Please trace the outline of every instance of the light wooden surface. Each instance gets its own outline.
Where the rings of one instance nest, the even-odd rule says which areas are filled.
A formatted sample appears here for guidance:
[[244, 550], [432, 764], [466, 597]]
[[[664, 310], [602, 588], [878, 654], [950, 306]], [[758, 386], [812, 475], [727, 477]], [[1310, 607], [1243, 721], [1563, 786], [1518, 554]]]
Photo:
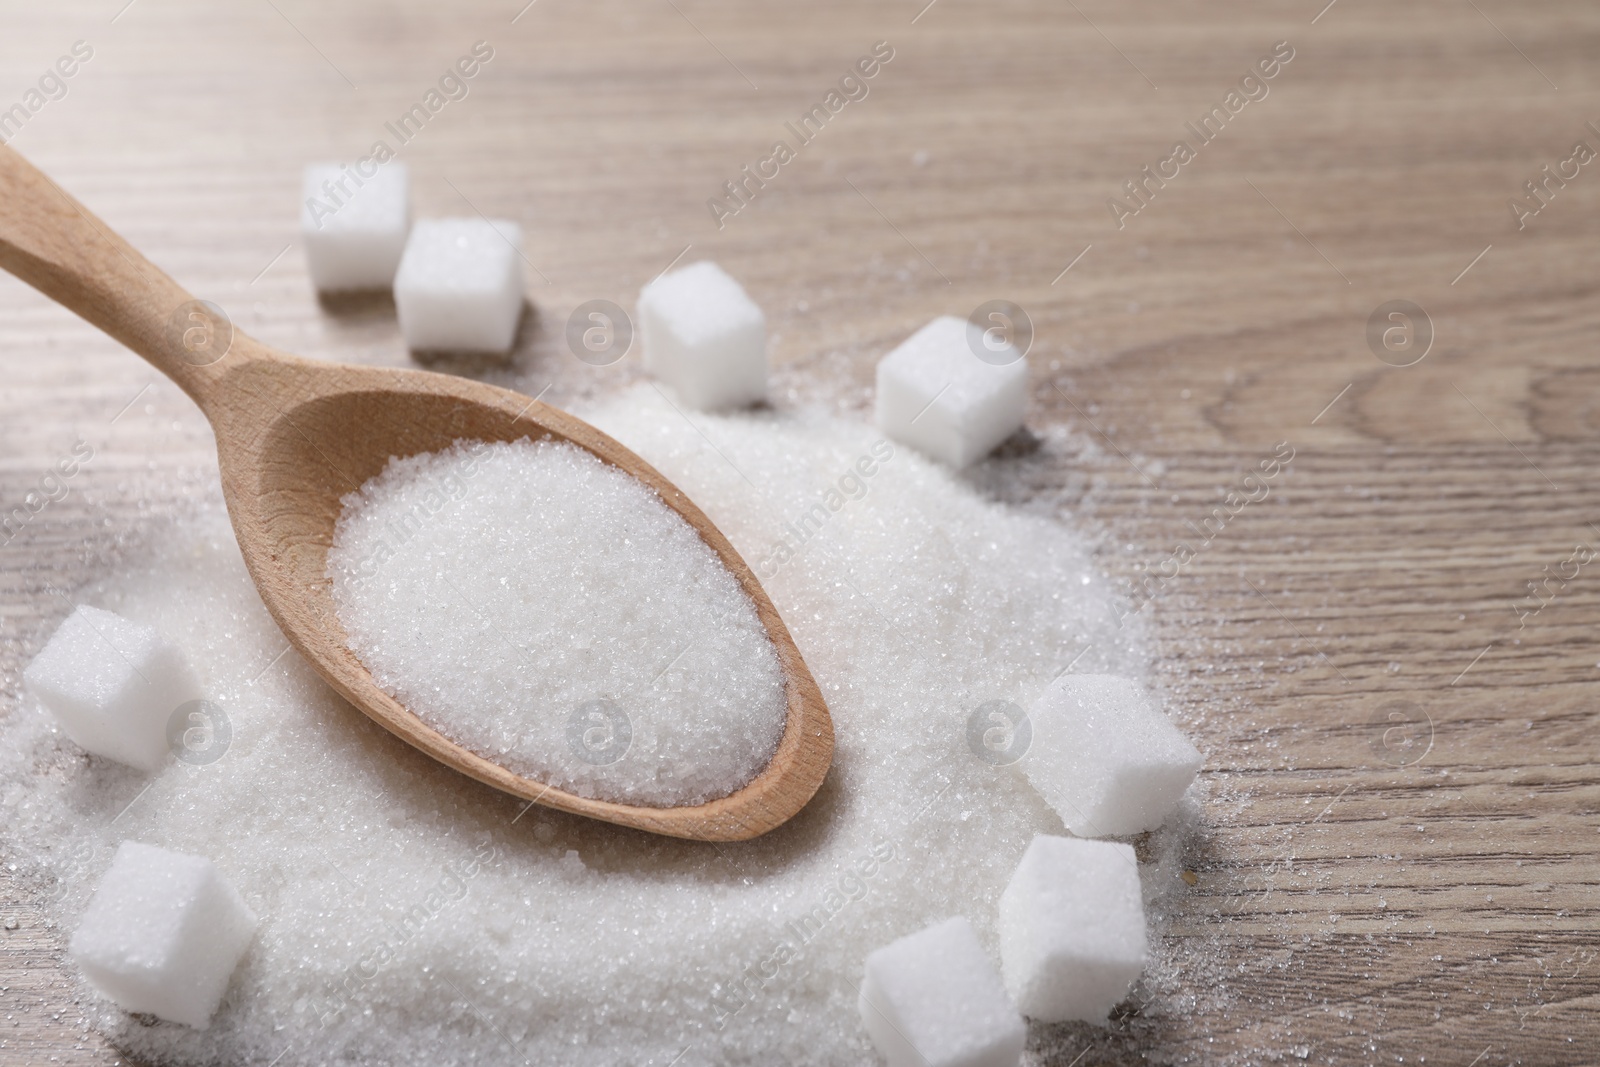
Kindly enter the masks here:
[[[723, 262], [769, 312], [779, 398], [865, 412], [874, 358], [926, 319], [1001, 297], [1030, 311], [1034, 426], [1047, 447], [1010, 460], [994, 491], [1053, 499], [1100, 536], [1105, 570], [1132, 584], [1168, 557], [1281, 441], [1296, 449], [1291, 470], [1235, 516], [1144, 609], [1159, 640], [1158, 680], [1207, 753], [1207, 833], [1184, 910], [1170, 931], [1193, 966], [1193, 1010], [1133, 1014], [1091, 1039], [1081, 1062], [1592, 1063], [1600, 1059], [1600, 781], [1596, 771], [1600, 562], [1583, 566], [1537, 614], [1518, 620], [1527, 587], [1600, 538], [1597, 216], [1600, 168], [1585, 165], [1520, 232], [1507, 200], [1581, 140], [1600, 150], [1600, 10], [1582, 2], [1234, 3], [921, 4], [539, 3], [494, 5], [198, 5], [141, 0], [111, 22], [119, 3], [7, 8], [0, 43], [0, 106], [8, 105], [80, 37], [96, 54], [14, 143], [185, 285], [268, 344], [309, 355], [393, 366], [408, 363], [382, 300], [319, 309], [294, 242], [300, 165], [359, 152], [479, 38], [496, 48], [486, 70], [406, 147], [420, 212], [509, 215], [526, 225], [536, 319], [506, 380], [559, 405], [636, 375], [637, 352], [613, 368], [586, 367], [564, 349], [566, 315], [594, 297], [624, 303], [683, 250]], [[0, 551], [6, 701], [15, 699], [22, 647], [60, 613], [44, 588], [115, 556], [119, 535], [172, 509], [208, 472], [212, 443], [193, 405], [115, 344], [11, 279], [0, 278], [0, 498], [11, 508], [81, 436], [96, 452], [71, 492]], [[1, 908], [21, 929], [0, 933], [0, 1061], [102, 1063], [117, 1057], [82, 1032], [57, 983], [57, 953], [25, 900]], [[704, 204], [882, 39], [896, 55], [829, 127], [719, 232]], [[1105, 204], [1282, 39], [1296, 58], [1120, 232]], [[1437, 335], [1422, 362], [1395, 369], [1367, 348], [1367, 317], [1391, 299], [1422, 305]], [[1387, 728], [1390, 713], [1422, 723], [1416, 746]]]

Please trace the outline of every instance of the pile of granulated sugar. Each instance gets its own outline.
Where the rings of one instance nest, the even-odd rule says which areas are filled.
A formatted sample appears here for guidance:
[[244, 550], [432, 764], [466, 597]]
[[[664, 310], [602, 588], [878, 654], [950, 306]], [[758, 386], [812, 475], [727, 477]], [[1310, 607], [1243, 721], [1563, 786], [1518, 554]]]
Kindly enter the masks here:
[[[1065, 832], [1015, 766], [994, 766], [968, 749], [967, 716], [989, 699], [1026, 704], [1064, 669], [1144, 676], [1144, 656], [1133, 632], [1115, 623], [1112, 594], [1070, 528], [982, 501], [948, 473], [858, 424], [788, 412], [687, 419], [644, 386], [587, 416], [656, 465], [704, 508], [761, 576], [829, 701], [838, 737], [833, 769], [820, 794], [788, 825], [750, 843], [718, 845], [664, 839], [531, 807], [430, 762], [338, 700], [286, 645], [255, 596], [218, 503], [193, 523], [154, 538], [143, 560], [75, 597], [158, 627], [184, 646], [231, 722], [231, 748], [209, 765], [172, 764], [153, 780], [80, 753], [30, 700], [5, 717], [0, 758], [7, 861], [59, 899], [54, 911], [65, 938], [119, 842], [127, 838], [211, 857], [263, 922], [209, 1031], [129, 1017], [82, 987], [85, 1012], [120, 1047], [153, 1064], [678, 1064], [878, 1063], [857, 1017], [857, 985], [866, 953], [945, 916], [966, 915], [996, 959], [995, 901], [1033, 834]], [[1166, 894], [1181, 890], [1162, 837], [1190, 832], [1169, 826], [1151, 847], [1162, 877], [1144, 869], [1153, 959], [1135, 993], [1146, 1016], [1184, 1008], [1182, 960], [1161, 935]], [[1035, 1027], [1033, 1055], [1077, 1033]]]
[[391, 460], [382, 473], [345, 498], [327, 561], [334, 599], [352, 649], [386, 692], [450, 739], [528, 778], [585, 796], [660, 807], [692, 805], [731, 794], [767, 767], [784, 731], [787, 702], [778, 658], [750, 599], [700, 535], [644, 483], [569, 443], [524, 441], [460, 443], [444, 451]]

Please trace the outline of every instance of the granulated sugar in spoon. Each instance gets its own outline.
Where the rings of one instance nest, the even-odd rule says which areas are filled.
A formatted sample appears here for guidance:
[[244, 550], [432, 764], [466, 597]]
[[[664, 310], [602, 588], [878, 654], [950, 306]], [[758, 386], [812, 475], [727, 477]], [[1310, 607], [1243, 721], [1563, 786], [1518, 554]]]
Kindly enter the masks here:
[[[444, 764], [500, 790], [551, 807], [664, 835], [712, 841], [746, 840], [771, 830], [797, 813], [817, 791], [832, 761], [833, 733], [827, 706], [784, 624], [747, 564], [693, 502], [655, 469], [605, 434], [564, 412], [519, 394], [470, 380], [422, 371], [342, 365], [305, 359], [269, 348], [236, 330], [216, 306], [196, 300], [13, 150], [0, 146], [0, 265], [133, 350], [178, 384], [195, 401], [214, 428], [223, 492], [242, 555], [263, 601], [291, 644], [337, 692], [386, 729]], [[784, 721], [776, 748], [766, 768], [725, 796], [688, 806], [664, 807], [584, 796], [525, 776], [443, 735], [383, 689], [353, 650], [333, 598], [328, 556], [346, 496], [384, 472], [392, 461], [460, 448], [459, 442], [520, 442], [572, 447], [639, 482], [692, 529], [748, 598], [780, 667]]]

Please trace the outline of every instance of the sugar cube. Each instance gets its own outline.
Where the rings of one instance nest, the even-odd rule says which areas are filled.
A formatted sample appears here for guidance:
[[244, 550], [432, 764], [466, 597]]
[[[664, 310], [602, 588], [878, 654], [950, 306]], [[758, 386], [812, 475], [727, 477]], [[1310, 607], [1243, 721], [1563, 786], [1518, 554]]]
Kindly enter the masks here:
[[69, 953], [93, 987], [129, 1012], [143, 1012], [199, 1029], [207, 1028], [231, 976], [257, 928], [257, 918], [209, 859], [126, 840], [119, 847], [70, 940]]
[[638, 303], [645, 369], [672, 387], [681, 401], [702, 411], [749, 405], [765, 398], [767, 390], [766, 334], [764, 315], [738, 282], [713, 262], [702, 261], [656, 278], [642, 289]]
[[858, 1002], [865, 1029], [890, 1067], [1016, 1067], [1026, 1038], [1025, 1026], [968, 921], [960, 916], [937, 923], [868, 954]]
[[[1013, 346], [985, 346], [978, 327], [963, 319], [944, 315], [931, 321], [878, 362], [876, 373], [875, 423], [885, 434], [955, 468], [963, 468], [983, 457], [1023, 425], [1027, 394], [1027, 365]], [[991, 354], [980, 360], [974, 345]], [[1007, 352], [1016, 352], [1015, 359], [1006, 360]]]
[[1174, 726], [1139, 684], [1115, 675], [1068, 675], [1058, 678], [1028, 712], [1033, 739], [1021, 765], [1029, 781], [1073, 833], [1083, 838], [1128, 835], [1158, 827], [1193, 781], [1203, 761], [1197, 748]]
[[313, 285], [323, 291], [387, 289], [392, 285], [410, 227], [409, 178], [404, 163], [380, 164], [369, 177], [355, 168], [332, 163], [306, 166], [303, 179], [302, 235]]
[[67, 736], [87, 751], [149, 772], [158, 769], [169, 754], [167, 723], [177, 707], [201, 696], [200, 686], [181, 650], [166, 642], [155, 629], [88, 605], [78, 605], [24, 670], [25, 685], [59, 719]]
[[401, 330], [409, 348], [415, 351], [444, 350], [463, 352], [504, 353], [511, 349], [525, 298], [520, 226], [511, 221], [475, 218], [418, 219], [408, 240], [394, 282], [394, 297]]
[[1124, 843], [1038, 835], [1031, 842], [999, 900], [998, 911], [1003, 983], [1024, 1015], [1047, 1023], [1074, 1020], [1103, 1023], [1112, 1007], [1123, 998], [1144, 967], [1147, 945], [1139, 875], [1133, 847]]

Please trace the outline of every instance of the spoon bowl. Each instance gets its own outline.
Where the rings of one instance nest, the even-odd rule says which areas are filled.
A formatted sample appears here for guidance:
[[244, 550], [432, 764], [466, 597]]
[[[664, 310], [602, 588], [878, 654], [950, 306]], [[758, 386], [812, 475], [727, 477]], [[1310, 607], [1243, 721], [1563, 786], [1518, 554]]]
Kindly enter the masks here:
[[[0, 265], [124, 343], [174, 380], [195, 400], [215, 430], [223, 491], [239, 546], [261, 598], [291, 644], [351, 704], [406, 742], [462, 773], [530, 802], [664, 835], [710, 841], [746, 840], [771, 830], [797, 813], [818, 790], [832, 760], [833, 732], [826, 705], [787, 629], [750, 568], [723, 535], [687, 496], [646, 462], [605, 434], [563, 411], [517, 393], [474, 381], [418, 370], [354, 366], [315, 361], [276, 351], [236, 331], [218, 306], [195, 300], [9, 147], [0, 147]], [[383, 470], [391, 458], [438, 451], [461, 439], [500, 441], [548, 437], [576, 445], [643, 482], [695, 529], [749, 596], [776, 652], [783, 675], [787, 710], [784, 732], [767, 768], [726, 797], [693, 806], [662, 808], [591, 799], [519, 775], [449, 740], [381, 689], [353, 651], [335, 609], [325, 563], [344, 496]]]

